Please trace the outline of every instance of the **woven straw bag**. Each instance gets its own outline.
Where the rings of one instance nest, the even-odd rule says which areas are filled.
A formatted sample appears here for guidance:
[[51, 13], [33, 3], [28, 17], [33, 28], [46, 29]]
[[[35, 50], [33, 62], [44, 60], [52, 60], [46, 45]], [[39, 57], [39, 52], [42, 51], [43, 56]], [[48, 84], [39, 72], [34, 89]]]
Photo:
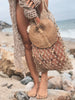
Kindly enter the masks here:
[[[40, 19], [40, 23], [38, 24], [32, 24], [29, 31], [29, 37], [33, 45], [34, 44], [36, 47], [41, 48], [46, 48], [50, 47], [56, 42], [58, 38], [57, 34], [57, 30], [52, 20], [49, 19], [45, 17], [46, 18]], [[42, 10], [44, 9], [44, 3], [43, 5], [43, 9]]]

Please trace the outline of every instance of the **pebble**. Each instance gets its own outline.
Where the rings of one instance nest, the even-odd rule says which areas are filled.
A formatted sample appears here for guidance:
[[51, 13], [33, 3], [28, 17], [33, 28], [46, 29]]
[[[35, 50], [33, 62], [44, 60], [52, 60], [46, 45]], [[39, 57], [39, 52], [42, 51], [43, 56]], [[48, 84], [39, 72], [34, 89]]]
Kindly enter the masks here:
[[10, 89], [13, 85], [14, 84], [12, 84], [11, 84], [6, 87]]
[[53, 78], [49, 79], [48, 82], [48, 89], [52, 89], [50, 88], [55, 89], [61, 89], [61, 82], [62, 82], [60, 73], [57, 71], [49, 71], [48, 73], [48, 77], [53, 76]]
[[27, 92], [33, 88], [34, 84], [34, 82], [29, 82], [25, 87], [25, 92]]
[[74, 91], [73, 83], [72, 82], [71, 75], [65, 72], [62, 74], [61, 73], [62, 81], [62, 86], [65, 91]]
[[29, 83], [30, 82], [34, 81], [33, 80], [30, 76], [28, 76], [21, 80], [21, 83], [25, 85]]
[[25, 92], [20, 91], [15, 94], [15, 98], [18, 100], [29, 100], [29, 98]]
[[21, 78], [21, 77], [16, 75], [12, 75], [12, 77], [10, 78], [17, 80], [19, 80], [20, 82]]

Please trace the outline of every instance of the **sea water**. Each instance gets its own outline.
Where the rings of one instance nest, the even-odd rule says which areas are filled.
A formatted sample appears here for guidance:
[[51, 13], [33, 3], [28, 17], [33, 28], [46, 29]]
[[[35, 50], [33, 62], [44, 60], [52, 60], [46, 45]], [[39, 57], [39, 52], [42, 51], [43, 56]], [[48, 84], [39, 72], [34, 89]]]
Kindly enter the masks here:
[[[58, 25], [61, 37], [69, 39], [68, 38], [74, 39], [75, 41], [75, 19], [72, 19], [68, 20], [56, 21], [57, 25]], [[12, 32], [12, 28], [7, 28], [2, 31], [4, 32]]]
[[66, 38], [70, 38], [75, 39], [75, 19], [72, 19], [68, 20], [58, 21], [56, 22], [59, 27], [59, 30], [62, 37]]

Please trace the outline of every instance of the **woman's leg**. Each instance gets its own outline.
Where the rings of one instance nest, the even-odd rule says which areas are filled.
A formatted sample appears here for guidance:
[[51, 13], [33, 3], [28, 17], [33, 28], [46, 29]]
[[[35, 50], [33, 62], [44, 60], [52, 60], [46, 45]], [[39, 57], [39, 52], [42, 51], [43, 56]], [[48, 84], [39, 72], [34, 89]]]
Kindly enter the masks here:
[[[42, 73], [41, 80], [39, 87], [39, 88], [37, 95], [38, 100], [39, 99], [46, 98], [48, 94], [47, 93], [48, 81], [48, 79], [47, 72], [43, 72], [45, 73]], [[48, 7], [48, 0], [45, 0], [47, 4]]]
[[47, 72], [43, 72], [45, 73], [42, 73], [41, 80], [39, 87], [39, 89], [37, 95], [37, 99], [42, 99], [46, 98], [48, 94], [47, 91], [48, 83], [48, 79]]
[[17, 22], [19, 33], [21, 34], [25, 48], [25, 55], [28, 66], [32, 76], [34, 80], [34, 86], [32, 90], [28, 92], [28, 95], [31, 96], [36, 96], [38, 85], [39, 82], [38, 73], [36, 70], [35, 64], [32, 57], [32, 52], [31, 43], [29, 39], [28, 34], [26, 30], [27, 30], [27, 27], [29, 24], [28, 20], [26, 19], [24, 15], [23, 8], [20, 7], [18, 3], [17, 6], [16, 15], [17, 13], [16, 17], [17, 15]]

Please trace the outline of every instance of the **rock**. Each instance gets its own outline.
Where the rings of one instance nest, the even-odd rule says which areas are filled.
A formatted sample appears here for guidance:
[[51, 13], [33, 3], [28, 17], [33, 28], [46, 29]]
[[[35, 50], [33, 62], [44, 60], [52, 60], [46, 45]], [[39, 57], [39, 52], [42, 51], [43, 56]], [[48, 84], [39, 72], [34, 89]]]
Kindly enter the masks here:
[[4, 29], [5, 28], [10, 28], [12, 26], [7, 23], [2, 21], [0, 21], [0, 22], [0, 30]]
[[72, 78], [73, 74], [73, 71], [70, 71], [67, 73], [71, 75]]
[[7, 74], [13, 76], [11, 75], [16, 75], [20, 77], [22, 80], [24, 77], [24, 73], [23, 75], [22, 70], [16, 67], [10, 67], [7, 73]]
[[19, 80], [20, 82], [21, 78], [21, 77], [16, 75], [12, 75], [12, 77], [10, 78], [17, 80]]
[[72, 80], [74, 80], [75, 78], [75, 69], [71, 72], [73, 72], [72, 76]]
[[7, 86], [8, 89], [12, 89], [10, 88], [14, 85], [12, 84], [11, 84]]
[[9, 71], [10, 67], [14, 67], [14, 66], [9, 60], [3, 59], [1, 62], [0, 66], [0, 70], [4, 72], [2, 73], [8, 74], [6, 75], [10, 76], [10, 72]]
[[21, 83], [25, 85], [29, 83], [30, 82], [34, 81], [33, 80], [30, 76], [28, 76], [21, 80]]
[[70, 49], [69, 53], [70, 51], [70, 55], [71, 53], [74, 57], [75, 59], [75, 49]]
[[4, 74], [1, 70], [0, 73], [0, 77], [7, 78], [8, 78], [8, 75]]
[[0, 86], [5, 87], [9, 88], [7, 89], [12, 89], [10, 88], [14, 85], [13, 84], [9, 84], [8, 86], [8, 83], [4, 83]]
[[72, 83], [75, 91], [75, 79], [73, 81], [72, 79]]
[[22, 77], [20, 78], [24, 78], [24, 74], [23, 74], [21, 69], [15, 67], [13, 63], [9, 60], [3, 59], [1, 62], [0, 66], [0, 70], [4, 72], [3, 73], [8, 75], [10, 78], [12, 75], [16, 75]]
[[[71, 100], [71, 95], [70, 92], [68, 92], [63, 90], [53, 90], [53, 89], [48, 89], [48, 97], [46, 99], [41, 99], [41, 100]], [[39, 99], [33, 98], [32, 96], [29, 100], [38, 100]], [[40, 100], [40, 99], [39, 100]]]
[[61, 84], [62, 80], [61, 82], [61, 76], [59, 72], [57, 71], [48, 71], [48, 77], [53, 76], [54, 78], [49, 79], [48, 82], [48, 89], [52, 89], [50, 88], [57, 89], [61, 89]]
[[21, 78], [24, 78], [27, 74], [31, 73], [30, 72], [27, 65], [25, 57], [26, 56], [22, 57], [22, 62], [23, 60], [22, 65], [23, 63], [22, 67], [18, 67], [14, 65], [14, 52], [13, 48], [7, 47], [1, 47], [0, 49], [0, 53], [2, 56], [2, 60], [0, 62], [0, 70], [7, 74], [7, 75], [11, 76], [15, 74], [21, 76]]
[[11, 52], [10, 48], [2, 48], [4, 47], [0, 48], [0, 52], [2, 55], [2, 59], [4, 59], [8, 60], [13, 63], [14, 63], [14, 54], [13, 49]]
[[25, 92], [27, 92], [33, 88], [34, 84], [34, 82], [29, 82], [25, 87]]
[[65, 73], [61, 74], [62, 78], [62, 86], [64, 90], [69, 91], [74, 91], [74, 88], [72, 82], [71, 75], [67, 73], [63, 72]]
[[15, 98], [18, 100], [29, 100], [29, 98], [25, 92], [20, 91], [15, 94]]

